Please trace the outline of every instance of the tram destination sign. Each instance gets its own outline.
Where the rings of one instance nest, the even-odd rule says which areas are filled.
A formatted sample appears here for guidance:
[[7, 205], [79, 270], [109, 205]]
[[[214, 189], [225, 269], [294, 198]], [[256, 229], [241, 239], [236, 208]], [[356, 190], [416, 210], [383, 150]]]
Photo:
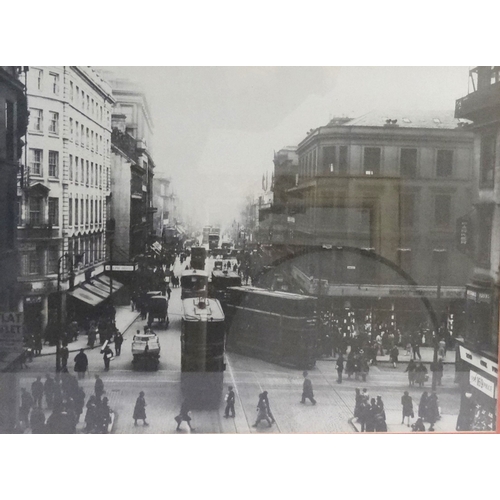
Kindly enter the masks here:
[[0, 353], [20, 352], [22, 350], [23, 342], [23, 334], [24, 316], [22, 312], [0, 312]]

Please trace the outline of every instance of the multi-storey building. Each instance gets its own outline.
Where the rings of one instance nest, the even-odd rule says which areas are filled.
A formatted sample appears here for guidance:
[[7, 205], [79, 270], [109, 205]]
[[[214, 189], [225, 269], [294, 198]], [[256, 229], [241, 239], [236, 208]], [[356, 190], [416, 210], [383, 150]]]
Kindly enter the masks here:
[[0, 66], [0, 148], [0, 311], [2, 315], [2, 323], [0, 329], [0, 433], [8, 433], [13, 431], [18, 421], [17, 414], [19, 406], [19, 392], [17, 378], [15, 373], [16, 363], [23, 349], [22, 315], [16, 314], [18, 310], [18, 292], [17, 285], [18, 259], [16, 235], [17, 219], [16, 186], [19, 161], [22, 150], [22, 137], [26, 134], [27, 108], [24, 87], [19, 78], [21, 68], [15, 67]]
[[145, 94], [130, 81], [115, 78], [110, 73], [108, 76], [116, 103], [113, 109], [112, 122], [112, 158], [111, 181], [113, 196], [111, 203], [111, 215], [115, 223], [113, 242], [113, 261], [118, 262], [130, 263], [139, 255], [145, 253], [148, 243], [154, 242], [154, 232], [153, 215], [157, 209], [153, 207], [153, 179], [155, 165], [151, 155], [151, 139], [153, 132], [153, 123]]
[[474, 209], [465, 223], [465, 243], [468, 248], [474, 268], [473, 276], [467, 286], [466, 315], [466, 327], [463, 338], [460, 343], [458, 361], [462, 374], [461, 383], [464, 390], [471, 392], [478, 409], [476, 413], [476, 428], [494, 429], [497, 411], [498, 387], [499, 288], [500, 282], [500, 192], [500, 139], [500, 67], [483, 66], [472, 69], [470, 73], [472, 91], [468, 95], [456, 100], [455, 117], [472, 120], [474, 136], [474, 162], [475, 180], [473, 188], [473, 194], [475, 202]]
[[373, 112], [356, 119], [341, 118], [331, 120], [329, 124], [310, 131], [297, 148], [299, 163], [296, 185], [287, 190], [287, 222], [285, 246], [299, 248], [324, 248], [333, 250], [295, 260], [292, 270], [302, 289], [353, 303], [361, 301], [364, 306], [370, 308], [370, 298], [380, 305], [386, 300], [389, 311], [399, 302], [412, 298], [416, 304], [422, 296], [441, 303], [439, 309], [447, 311], [452, 301], [456, 306], [455, 314], [460, 312], [470, 269], [468, 258], [456, 250], [456, 221], [472, 210], [471, 196], [473, 183], [472, 158], [473, 138], [465, 123], [458, 120], [450, 113]]
[[31, 333], [40, 335], [50, 320], [57, 324], [64, 317], [66, 308], [65, 293], [61, 299], [57, 293], [58, 289], [64, 292], [103, 272], [103, 265], [106, 258], [106, 213], [110, 190], [111, 112], [114, 101], [109, 84], [89, 67], [57, 66], [51, 67], [31, 67], [28, 74], [27, 91], [30, 116], [21, 187], [18, 192], [19, 211], [18, 232], [21, 269], [19, 280], [23, 292], [21, 302], [26, 324]]

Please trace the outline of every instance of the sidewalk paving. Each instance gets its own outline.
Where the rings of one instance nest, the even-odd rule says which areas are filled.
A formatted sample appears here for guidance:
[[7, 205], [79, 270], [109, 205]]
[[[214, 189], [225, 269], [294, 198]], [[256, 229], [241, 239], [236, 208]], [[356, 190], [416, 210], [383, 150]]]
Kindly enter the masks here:
[[[139, 316], [139, 311], [131, 311], [130, 306], [116, 306], [116, 312], [115, 321], [117, 329], [123, 334], [134, 322]], [[87, 335], [79, 335], [77, 340], [69, 343], [68, 346], [70, 353], [79, 351], [80, 349], [91, 350], [91, 348], [87, 346]], [[41, 356], [56, 355], [56, 345], [52, 346], [44, 345], [42, 351]], [[94, 349], [100, 348], [100, 344], [96, 343]]]
[[[433, 362], [434, 353], [434, 349], [431, 347], [420, 347], [421, 360], [417, 359], [415, 360], [417, 363], [421, 361], [425, 363], [429, 363]], [[446, 357], [443, 359], [444, 364], [455, 364], [455, 350], [450, 350], [446, 353]], [[399, 352], [400, 351], [398, 364], [405, 363], [409, 363], [410, 357], [403, 348], [399, 348]], [[389, 354], [385, 354], [384, 356], [377, 355], [377, 363], [391, 363]], [[319, 360], [324, 361], [336, 361], [338, 357], [320, 357]]]

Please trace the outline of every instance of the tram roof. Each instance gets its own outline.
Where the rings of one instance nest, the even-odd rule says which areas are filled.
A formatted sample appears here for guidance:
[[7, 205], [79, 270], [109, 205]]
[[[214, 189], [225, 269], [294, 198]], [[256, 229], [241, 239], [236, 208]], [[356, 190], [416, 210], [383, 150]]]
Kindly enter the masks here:
[[[200, 321], [221, 322], [226, 319], [219, 301], [215, 299], [205, 299], [200, 301], [200, 298], [188, 298], [183, 300], [182, 299], [183, 316], [182, 316], [185, 321], [197, 322]], [[200, 307], [200, 302], [207, 305], [204, 307]]]
[[239, 278], [239, 274], [233, 271], [229, 271], [213, 270], [212, 273], [213, 277], [222, 278]]
[[207, 277], [208, 279], [209, 275], [207, 271], [195, 269], [190, 269], [182, 272], [181, 277], [190, 276], [198, 276]]
[[288, 299], [299, 300], [316, 300], [316, 297], [312, 296], [296, 294], [290, 292], [278, 291], [261, 288], [249, 286], [228, 287], [228, 290], [235, 290], [258, 295], [263, 295], [271, 297], [275, 297]]

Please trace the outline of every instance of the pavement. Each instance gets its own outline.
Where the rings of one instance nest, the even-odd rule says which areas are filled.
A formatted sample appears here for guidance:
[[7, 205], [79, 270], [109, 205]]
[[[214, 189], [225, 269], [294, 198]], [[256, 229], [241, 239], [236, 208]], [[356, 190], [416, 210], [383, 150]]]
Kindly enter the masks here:
[[[228, 352], [224, 386], [233, 385], [236, 396], [236, 418], [224, 419], [225, 402], [221, 399], [218, 409], [192, 412], [194, 433], [252, 434], [285, 433], [352, 433], [357, 431], [359, 426], [353, 417], [355, 387], [366, 387], [373, 396], [380, 394], [385, 404], [389, 432], [410, 432], [409, 428], [401, 425], [401, 396], [406, 389], [413, 398], [416, 411], [423, 390], [429, 390], [429, 382], [425, 388], [409, 388], [403, 355], [397, 369], [384, 362], [371, 368], [366, 382], [345, 378], [343, 384], [337, 384], [336, 364], [326, 360], [319, 360], [310, 375], [318, 405], [300, 404], [303, 379], [301, 371]], [[132, 365], [131, 342], [132, 334], [146, 323], [127, 307], [117, 307], [116, 322], [125, 339], [121, 355], [112, 360], [110, 371], [105, 372], [100, 348], [87, 351], [90, 372], [79, 382], [88, 398], [93, 392], [95, 374], [99, 374], [104, 381], [105, 393], [114, 412], [113, 432], [119, 434], [191, 433], [183, 421], [181, 430], [177, 432], [174, 417], [178, 414], [182, 401], [180, 386], [180, 343], [181, 311], [180, 288], [173, 288], [169, 308], [170, 325], [165, 330], [161, 325], [153, 324], [153, 328], [159, 336], [161, 347], [160, 365], [158, 371], [141, 371]], [[445, 367], [442, 386], [438, 392], [443, 417], [435, 426], [437, 432], [454, 432], [460, 399], [459, 389], [454, 383], [454, 366], [449, 363]], [[29, 368], [19, 373], [19, 386], [28, 388], [36, 376], [54, 371], [54, 356], [38, 356], [29, 364]], [[263, 421], [254, 429], [258, 393], [268, 390], [270, 404], [276, 423], [270, 427]], [[132, 416], [135, 402], [140, 391], [145, 391], [147, 420], [150, 426], [135, 425]], [[72, 352], [86, 346], [86, 336], [71, 345]], [[423, 362], [429, 354], [425, 347], [421, 349]], [[82, 421], [76, 429], [81, 432], [84, 426], [82, 414]], [[73, 366], [73, 355], [69, 360], [68, 366], [71, 370]], [[43, 353], [49, 352], [48, 346]]]

